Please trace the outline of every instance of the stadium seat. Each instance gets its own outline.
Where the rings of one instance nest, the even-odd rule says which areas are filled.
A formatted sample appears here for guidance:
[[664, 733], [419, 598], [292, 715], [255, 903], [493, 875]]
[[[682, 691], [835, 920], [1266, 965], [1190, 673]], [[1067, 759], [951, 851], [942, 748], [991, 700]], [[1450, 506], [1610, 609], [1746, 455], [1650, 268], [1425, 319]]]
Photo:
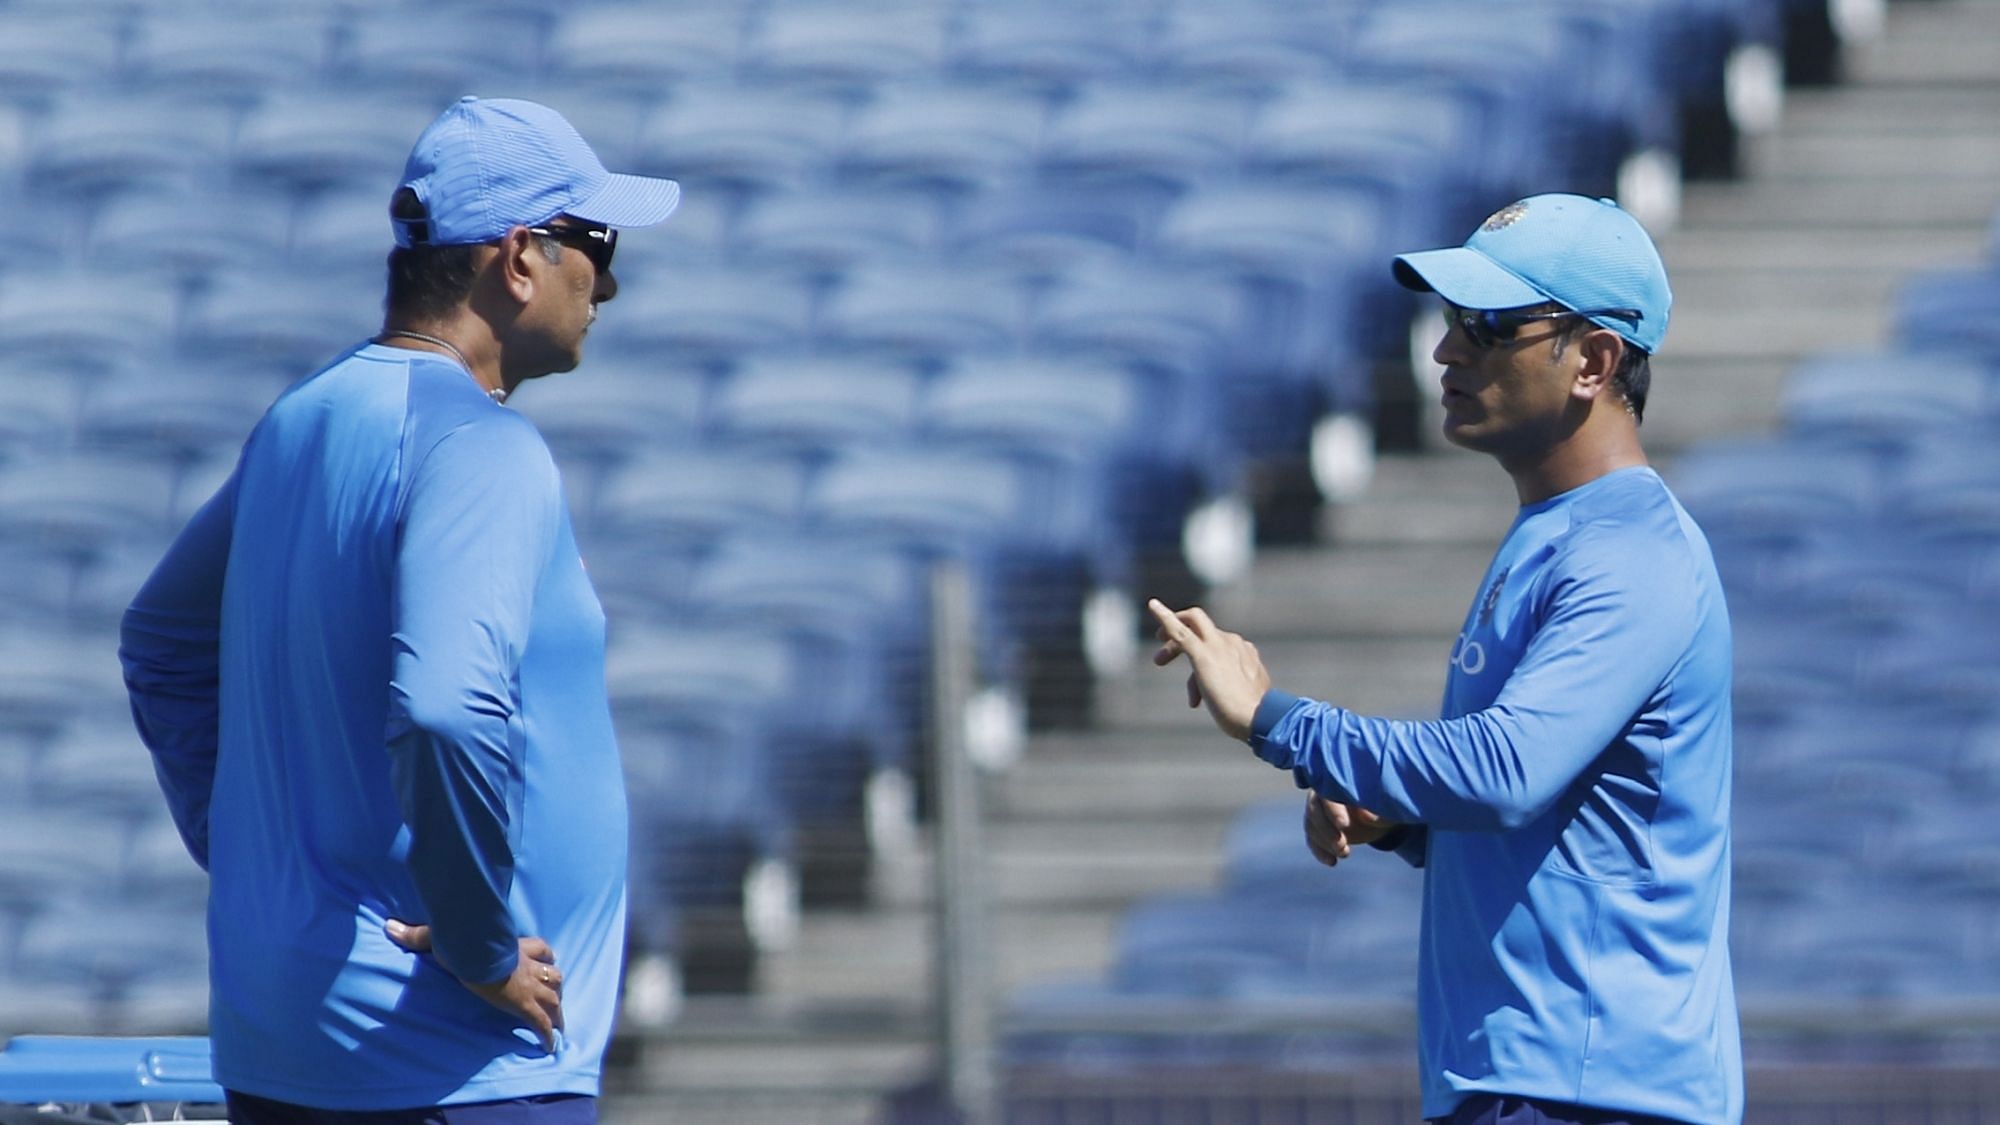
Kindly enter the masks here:
[[85, 394], [77, 428], [81, 444], [106, 451], [185, 461], [211, 456], [232, 458], [271, 403], [261, 383], [189, 372], [185, 378], [162, 378], [163, 372], [155, 370], [142, 373], [130, 373], [102, 381]]
[[900, 82], [936, 73], [943, 61], [947, 32], [947, 9], [929, 4], [883, 6], [865, 19], [855, 19], [851, 7], [822, 0], [786, 0], [761, 6], [753, 19], [741, 60], [743, 75], [751, 83], [816, 87], [844, 96], [860, 96], [880, 85]]
[[905, 441], [915, 430], [920, 374], [909, 365], [871, 360], [767, 358], [749, 360], [719, 380], [708, 419], [716, 434], [735, 446], [767, 445], [796, 453], [829, 454], [841, 448]]
[[372, 337], [380, 328], [385, 272], [378, 266], [338, 275], [325, 271], [284, 275], [282, 279], [252, 269], [214, 275], [189, 297], [176, 343], [191, 361], [215, 355], [240, 368], [254, 365], [295, 379], [319, 368]]
[[1127, 84], [1095, 83], [1083, 88], [1052, 117], [1045, 133], [1040, 162], [1041, 174], [1052, 190], [1094, 185], [1113, 186], [1162, 204], [1197, 182], [1232, 175], [1239, 170], [1244, 137], [1251, 119], [1251, 100], [1246, 96], [1166, 84], [1139, 83]]
[[[681, 446], [692, 440], [704, 426], [709, 374], [634, 354], [601, 356], [592, 356], [580, 370], [525, 382], [509, 399], [509, 405], [534, 421], [566, 473], [574, 469], [592, 475], [655, 449]], [[587, 516], [588, 507], [573, 514]]]
[[400, 7], [374, 13], [364, 8], [351, 13], [335, 43], [330, 85], [396, 96], [428, 108], [433, 117], [458, 96], [477, 92], [496, 75], [523, 72], [533, 74], [540, 70], [541, 21], [530, 14], [462, 5], [454, 7]]
[[856, 181], [888, 185], [925, 187], [965, 192], [1001, 190], [1030, 176], [1048, 117], [1047, 103], [1037, 95], [1003, 87], [998, 89], [966, 85], [910, 84], [886, 86], [857, 111], [841, 141], [838, 163], [840, 175]]
[[236, 137], [234, 167], [239, 179], [301, 191], [314, 191], [337, 187], [372, 187], [386, 191], [402, 168], [415, 138], [445, 107], [439, 98], [403, 95], [367, 88], [312, 92], [293, 86], [269, 97], [246, 115]]
[[[0, 346], [22, 363], [61, 363], [67, 366], [113, 367], [137, 361], [153, 361], [169, 341], [179, 312], [177, 294], [156, 280], [114, 270], [64, 270], [29, 275], [0, 275]], [[105, 307], [117, 307], [121, 315], [109, 318], [100, 312]]]
[[691, 446], [657, 448], [624, 464], [607, 479], [599, 495], [595, 523], [603, 535], [667, 543], [704, 542], [720, 532], [761, 528], [782, 529], [797, 526], [807, 486], [806, 466], [764, 451]]
[[1977, 268], [1921, 273], [1906, 280], [1897, 292], [1894, 319], [1896, 336], [1906, 347], [1966, 352], [1991, 364], [2000, 363], [2000, 307], [1994, 303], [2000, 298], [2000, 269], [1990, 264]]
[[48, 194], [97, 193], [149, 184], [183, 188], [207, 187], [227, 170], [230, 132], [235, 112], [219, 105], [181, 97], [98, 94], [62, 98], [32, 130], [27, 170], [31, 188]]
[[1786, 378], [1779, 408], [1788, 432], [1801, 438], [1880, 443], [1892, 452], [1911, 441], [1922, 441], [1929, 431], [1990, 421], [1995, 415], [1996, 366], [1961, 353], [1912, 350], [1834, 353], [1811, 357], [1792, 370]]
[[136, 82], [153, 91], [204, 98], [224, 98], [239, 105], [252, 103], [269, 91], [316, 81], [326, 70], [332, 30], [325, 14], [299, 10], [286, 23], [246, 18], [245, 13], [211, 5], [166, 12], [141, 10], [126, 55], [126, 67]]
[[650, 352], [669, 355], [684, 363], [727, 363], [756, 352], [798, 350], [805, 346], [813, 329], [815, 297], [807, 278], [791, 271], [743, 266], [701, 270], [698, 282], [636, 284], [623, 291], [593, 331], [604, 352]]
[[845, 189], [833, 192], [811, 190], [776, 194], [753, 201], [741, 218], [736, 233], [738, 251], [745, 260], [793, 268], [833, 277], [874, 260], [911, 260], [936, 255], [942, 243], [942, 218], [932, 201], [910, 191]]
[[1317, 6], [1244, 4], [1225, 6], [1190, 3], [1168, 5], [1156, 46], [1156, 65], [1182, 82], [1215, 87], [1241, 87], [1260, 92], [1288, 80], [1320, 77], [1339, 72], [1359, 7], [1339, 4]]
[[559, 17], [546, 48], [547, 75], [566, 88], [616, 90], [650, 100], [675, 89], [680, 83], [724, 79], [736, 72], [750, 7], [731, 3], [692, 8], [663, 9], [651, 4], [556, 5]]
[[833, 288], [822, 307], [815, 335], [816, 346], [823, 351], [937, 364], [954, 353], [970, 350], [1000, 351], [1020, 347], [1027, 314], [1028, 288], [1010, 271], [914, 262], [880, 262], [848, 272]]
[[166, 288], [224, 267], [274, 269], [282, 263], [290, 222], [290, 201], [265, 193], [142, 189], [118, 193], [107, 200], [89, 225], [84, 258], [94, 267], [142, 271], [157, 276]]
[[979, 80], [998, 80], [1050, 95], [1064, 95], [1085, 82], [1134, 76], [1151, 58], [1151, 15], [1139, 5], [1108, 3], [1082, 5], [1045, 0], [1031, 2], [970, 6], [963, 10], [950, 65], [954, 72]]
[[0, 91], [10, 99], [39, 100], [60, 96], [72, 90], [102, 88], [114, 80], [125, 22], [73, 6], [30, 8], [14, 5], [6, 13], [6, 34], [0, 37]]
[[808, 185], [828, 170], [847, 117], [847, 108], [837, 99], [811, 93], [723, 83], [702, 83], [682, 85], [644, 124], [633, 155], [635, 172], [671, 176], [683, 182], [691, 194], [710, 186], [726, 190], [794, 190]]
[[14, 540], [85, 555], [120, 542], [157, 539], [165, 530], [173, 529], [172, 494], [174, 482], [166, 465], [141, 459], [69, 452], [38, 459], [21, 458], [0, 468], [0, 534]]

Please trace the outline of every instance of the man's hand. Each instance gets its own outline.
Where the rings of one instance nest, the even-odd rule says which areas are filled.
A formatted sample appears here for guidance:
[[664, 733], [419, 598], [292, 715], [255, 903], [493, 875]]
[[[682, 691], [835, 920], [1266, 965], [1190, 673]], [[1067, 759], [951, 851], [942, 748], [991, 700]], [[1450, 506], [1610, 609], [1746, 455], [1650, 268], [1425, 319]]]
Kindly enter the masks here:
[[1242, 636], [1219, 629], [1199, 606], [1175, 612], [1156, 599], [1148, 600], [1148, 608], [1159, 624], [1158, 637], [1162, 646], [1154, 655], [1154, 664], [1164, 666], [1185, 653], [1193, 667], [1188, 680], [1189, 707], [1206, 705], [1219, 728], [1233, 739], [1247, 740], [1256, 709], [1273, 683], [1253, 644]]
[[1366, 809], [1311, 795], [1307, 800], [1304, 825], [1307, 844], [1317, 860], [1330, 867], [1349, 856], [1351, 847], [1369, 844], [1379, 839], [1395, 828], [1397, 824], [1382, 819]]
[[[462, 982], [466, 988], [501, 1010], [521, 1018], [538, 1032], [546, 1050], [552, 1053], [556, 1050], [555, 1030], [564, 1026], [561, 1008], [562, 972], [556, 967], [554, 952], [539, 936], [519, 939], [519, 951], [514, 971], [502, 980], [485, 984]], [[413, 953], [425, 953], [431, 950], [431, 929], [429, 925], [411, 925], [392, 919], [385, 924], [385, 931], [396, 944]]]

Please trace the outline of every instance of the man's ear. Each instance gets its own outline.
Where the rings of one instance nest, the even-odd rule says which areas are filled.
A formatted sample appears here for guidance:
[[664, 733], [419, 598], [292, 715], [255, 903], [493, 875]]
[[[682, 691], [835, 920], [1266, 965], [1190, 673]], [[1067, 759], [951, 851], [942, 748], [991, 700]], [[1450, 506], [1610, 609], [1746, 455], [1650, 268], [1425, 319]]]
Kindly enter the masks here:
[[1579, 398], [1593, 400], [1610, 389], [1625, 352], [1626, 342], [1613, 330], [1602, 328], [1594, 328], [1578, 338], [1576, 352], [1578, 366], [1574, 375], [1572, 395]]
[[510, 229], [498, 244], [499, 255], [495, 266], [506, 290], [517, 302], [524, 305], [532, 299], [539, 274], [532, 264], [540, 252], [534, 243], [534, 237], [525, 227], [517, 226]]

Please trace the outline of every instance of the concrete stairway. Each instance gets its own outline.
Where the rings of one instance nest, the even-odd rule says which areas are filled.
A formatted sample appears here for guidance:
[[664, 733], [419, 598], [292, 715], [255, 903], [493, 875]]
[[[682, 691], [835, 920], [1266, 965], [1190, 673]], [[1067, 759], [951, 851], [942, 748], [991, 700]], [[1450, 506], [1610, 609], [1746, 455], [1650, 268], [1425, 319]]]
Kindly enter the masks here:
[[[1913, 270], [1978, 261], [2000, 196], [2000, 0], [1904, 0], [1891, 6], [1884, 38], [1853, 53], [1844, 86], [1790, 91], [1781, 131], [1751, 145], [1745, 180], [1691, 185], [1681, 228], [1660, 239], [1677, 294], [1673, 331], [1658, 363], [1645, 435], [1656, 460], [1670, 471], [1673, 452], [1696, 442], [1771, 428], [1785, 372], [1806, 354], [1885, 342], [1893, 287]], [[1023, 763], [988, 788], [994, 986], [1002, 993], [1024, 983], [1104, 969], [1118, 916], [1138, 897], [1212, 883], [1227, 822], [1250, 801], [1297, 791], [1186, 709], [1180, 674], [1143, 666], [1103, 686], [1097, 729], [1037, 738]], [[611, 1125], [645, 1122], [870, 1122], [881, 1091], [917, 1080], [931, 1063], [929, 911], [921, 863], [888, 879], [869, 910], [809, 913], [795, 950], [768, 959], [754, 999], [692, 1006], [669, 1036], [647, 1044], [604, 1110]], [[1485, 458], [1436, 449], [1385, 457], [1367, 498], [1324, 516], [1320, 546], [1266, 551], [1247, 579], [1207, 600], [1218, 620], [1253, 637], [1285, 686], [1379, 714], [1434, 713], [1453, 631], [1515, 504], [1506, 477]]]

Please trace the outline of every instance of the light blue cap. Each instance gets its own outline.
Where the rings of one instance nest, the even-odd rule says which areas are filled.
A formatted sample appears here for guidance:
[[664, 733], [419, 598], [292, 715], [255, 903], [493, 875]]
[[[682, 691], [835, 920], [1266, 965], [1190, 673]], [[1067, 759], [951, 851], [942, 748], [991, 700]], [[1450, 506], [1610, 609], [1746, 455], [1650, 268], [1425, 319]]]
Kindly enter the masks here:
[[1665, 270], [1654, 243], [1639, 222], [1612, 201], [1567, 194], [1543, 194], [1515, 202], [1490, 216], [1463, 246], [1398, 255], [1393, 264], [1398, 282], [1411, 289], [1435, 292], [1457, 307], [1479, 310], [1503, 310], [1554, 302], [1570, 309], [1633, 309], [1640, 314], [1636, 321], [1601, 315], [1588, 318], [1649, 353], [1656, 352], [1667, 331], [1672, 297]]
[[679, 203], [680, 187], [674, 180], [610, 173], [571, 124], [550, 107], [529, 101], [465, 97], [450, 106], [420, 135], [406, 163], [400, 185], [412, 189], [429, 211], [425, 224], [392, 220], [397, 245], [467, 245], [497, 240], [513, 227], [543, 223], [560, 215], [614, 227], [644, 227], [664, 221]]

